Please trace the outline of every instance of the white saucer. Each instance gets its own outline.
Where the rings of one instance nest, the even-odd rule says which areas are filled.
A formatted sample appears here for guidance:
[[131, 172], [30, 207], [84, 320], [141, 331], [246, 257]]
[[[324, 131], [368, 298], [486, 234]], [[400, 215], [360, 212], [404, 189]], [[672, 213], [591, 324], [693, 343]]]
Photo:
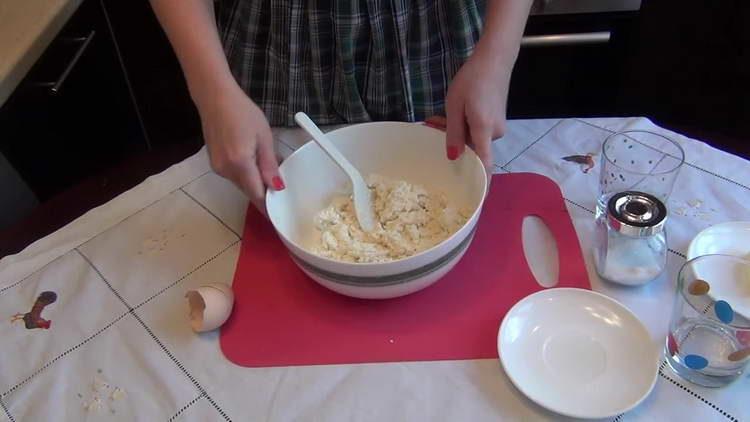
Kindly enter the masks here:
[[[700, 256], [714, 254], [731, 255], [750, 260], [750, 222], [729, 222], [715, 225], [703, 230], [691, 241], [687, 253], [687, 259], [691, 260]], [[713, 300], [725, 300], [730, 302], [734, 311], [750, 320], [750, 274], [735, 274], [726, 268], [715, 268], [706, 262], [695, 266], [695, 272], [698, 277], [707, 281], [712, 285], [708, 293]], [[736, 279], [736, 283], [710, 283], [712, 281], [723, 277]]]
[[502, 322], [498, 336], [498, 349], [503, 368], [515, 386], [524, 394], [539, 405], [562, 415], [579, 418], [603, 418], [616, 416], [637, 406], [652, 390], [658, 374], [659, 349], [652, 341], [647, 330], [632, 312], [616, 301], [598, 293], [582, 289], [557, 288], [539, 291], [521, 300], [509, 311]]

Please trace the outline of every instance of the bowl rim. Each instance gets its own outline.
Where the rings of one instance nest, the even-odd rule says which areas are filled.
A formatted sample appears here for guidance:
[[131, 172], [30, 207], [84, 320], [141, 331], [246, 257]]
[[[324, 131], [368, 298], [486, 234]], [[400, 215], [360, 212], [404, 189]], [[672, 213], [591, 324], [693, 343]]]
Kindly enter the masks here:
[[[449, 236], [437, 244], [413, 255], [394, 260], [382, 262], [354, 262], [338, 260], [318, 255], [286, 236], [277, 226], [272, 215], [268, 210], [268, 205], [275, 192], [268, 188], [265, 197], [265, 203], [267, 215], [277, 234], [287, 242], [300, 250], [310, 254], [321, 260], [340, 265], [356, 267], [366, 267], [376, 265], [403, 263], [412, 260], [416, 260], [433, 252], [437, 249], [456, 238], [460, 232], [467, 228], [470, 223], [478, 224], [478, 216], [481, 212], [489, 189], [489, 177], [488, 172], [484, 170], [482, 178], [482, 185], [483, 194], [471, 215], [462, 226]], [[325, 133], [344, 132], [370, 126], [390, 126], [395, 125], [407, 127], [420, 127], [443, 135], [444, 131], [425, 125], [420, 122], [379, 121], [375, 122], [358, 123], [334, 129]], [[316, 144], [309, 138], [303, 145], [298, 148], [281, 163], [280, 170], [294, 155], [301, 154], [304, 148], [314, 148]], [[463, 155], [458, 159], [463, 159], [468, 154], [469, 159], [474, 161], [480, 168], [484, 168], [484, 164], [472, 148], [466, 148]], [[465, 234], [467, 238], [471, 237], [473, 230]], [[297, 259], [307, 262], [304, 258], [294, 255]]]

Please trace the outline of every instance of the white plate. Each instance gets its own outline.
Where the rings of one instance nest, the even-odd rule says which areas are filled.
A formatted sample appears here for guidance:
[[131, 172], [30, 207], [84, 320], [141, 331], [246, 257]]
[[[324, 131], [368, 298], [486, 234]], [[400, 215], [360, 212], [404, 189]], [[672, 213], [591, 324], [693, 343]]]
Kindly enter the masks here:
[[750, 260], [750, 222], [728, 222], [715, 225], [705, 229], [699, 233], [691, 242], [688, 248], [687, 255], [687, 259], [690, 260], [699, 256], [714, 254], [718, 254], [739, 256]]
[[[691, 260], [700, 256], [714, 254], [731, 255], [750, 260], [750, 222], [728, 222], [715, 225], [703, 230], [691, 241], [687, 253], [687, 259]], [[746, 318], [750, 319], [750, 274], [737, 274], [725, 268], [714, 268], [708, 261], [696, 266], [695, 270], [698, 277], [707, 281], [712, 284], [708, 294], [714, 300], [722, 299], [730, 302], [733, 310]], [[731, 283], [711, 283], [712, 280], [716, 280], [722, 278], [732, 278], [737, 282]]]
[[598, 293], [581, 289], [557, 288], [544, 290], [528, 296], [517, 303], [505, 316], [498, 335], [498, 349], [503, 368], [513, 383], [522, 393], [541, 406], [563, 415], [580, 418], [607, 418], [628, 411], [640, 403], [652, 391], [658, 372], [659, 350], [652, 341], [647, 330], [632, 312], [616, 301]]

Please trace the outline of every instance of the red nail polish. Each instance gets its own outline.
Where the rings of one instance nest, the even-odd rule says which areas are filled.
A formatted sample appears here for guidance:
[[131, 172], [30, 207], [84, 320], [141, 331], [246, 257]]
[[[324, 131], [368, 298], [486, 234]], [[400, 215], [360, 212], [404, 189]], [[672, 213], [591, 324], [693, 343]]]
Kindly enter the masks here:
[[284, 189], [285, 189], [285, 185], [282, 179], [278, 176], [274, 176], [272, 180], [272, 182], [274, 190], [280, 191]]
[[457, 159], [458, 157], [458, 148], [455, 146], [448, 146], [447, 149], [447, 155], [448, 159], [452, 161]]
[[428, 127], [443, 131], [447, 130], [446, 129], [444, 126], [437, 123], [435, 123], [428, 121], [424, 121], [423, 124]]

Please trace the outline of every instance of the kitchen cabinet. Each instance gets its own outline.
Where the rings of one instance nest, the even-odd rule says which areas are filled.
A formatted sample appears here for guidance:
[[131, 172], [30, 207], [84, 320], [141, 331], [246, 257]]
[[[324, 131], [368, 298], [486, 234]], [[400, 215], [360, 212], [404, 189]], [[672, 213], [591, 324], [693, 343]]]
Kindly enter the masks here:
[[0, 212], [0, 229], [9, 226], [14, 222], [30, 211], [38, 204], [38, 200], [15, 170], [0, 152], [0, 202], [3, 206]]
[[[149, 146], [124, 72], [100, 0], [85, 0], [0, 110], [0, 151], [41, 202], [45, 201], [90, 176], [109, 167], [127, 157], [148, 150]], [[13, 204], [2, 204], [7, 207]]]
[[176, 57], [147, 0], [102, 0], [103, 4], [111, 25], [126, 70], [133, 87], [134, 96], [142, 116], [145, 130], [153, 147], [187, 143], [198, 145], [202, 143], [200, 119], [187, 89], [187, 85]]

